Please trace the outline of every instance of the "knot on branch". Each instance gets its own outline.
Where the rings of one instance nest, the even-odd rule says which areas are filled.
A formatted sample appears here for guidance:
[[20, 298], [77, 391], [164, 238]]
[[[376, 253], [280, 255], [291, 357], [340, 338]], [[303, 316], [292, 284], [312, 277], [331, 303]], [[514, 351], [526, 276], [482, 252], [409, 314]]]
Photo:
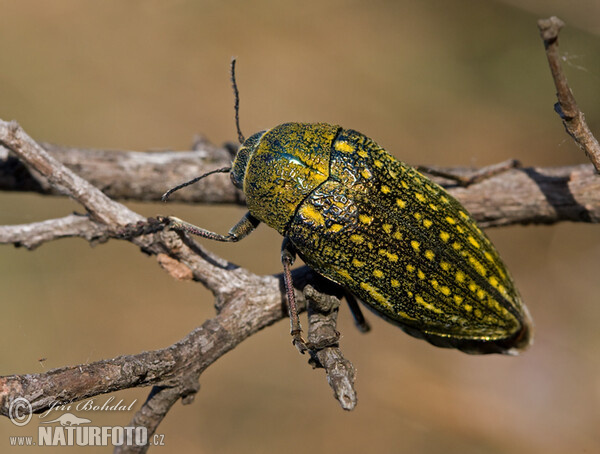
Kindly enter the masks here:
[[538, 20], [538, 26], [540, 34], [546, 45], [550, 44], [556, 40], [558, 36], [559, 31], [564, 27], [565, 23], [560, 19], [555, 16], [546, 19], [542, 19]]

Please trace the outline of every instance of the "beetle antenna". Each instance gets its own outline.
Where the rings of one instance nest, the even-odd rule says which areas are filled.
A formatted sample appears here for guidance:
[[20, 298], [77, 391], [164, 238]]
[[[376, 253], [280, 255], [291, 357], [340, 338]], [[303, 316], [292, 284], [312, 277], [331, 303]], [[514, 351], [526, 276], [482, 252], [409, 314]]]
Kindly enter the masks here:
[[214, 170], [213, 170], [193, 179], [181, 184], [174, 187], [169, 190], [162, 195], [161, 200], [164, 202], [166, 202], [170, 195], [175, 192], [183, 188], [193, 184], [206, 177], [213, 174], [218, 173], [228, 173], [231, 171], [231, 167], [226, 167]]
[[235, 71], [236, 59], [234, 56], [231, 61], [231, 78], [232, 86], [234, 91], [235, 103], [234, 107], [235, 109], [235, 118], [238, 137], [240, 144], [243, 144], [245, 140], [244, 136], [241, 131], [239, 121], [239, 93], [235, 76]]

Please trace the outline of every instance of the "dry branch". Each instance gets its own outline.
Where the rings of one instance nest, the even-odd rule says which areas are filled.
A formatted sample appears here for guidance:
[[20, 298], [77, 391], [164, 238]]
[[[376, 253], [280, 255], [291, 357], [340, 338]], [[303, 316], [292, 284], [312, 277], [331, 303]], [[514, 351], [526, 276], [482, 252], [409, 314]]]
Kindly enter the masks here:
[[[483, 227], [502, 226], [514, 224], [548, 224], [561, 221], [582, 222], [600, 222], [600, 183], [591, 164], [549, 168], [528, 167], [511, 169], [464, 188], [445, 178], [433, 176], [434, 180], [446, 187], [467, 209]], [[211, 170], [229, 165], [231, 161], [229, 150], [201, 142], [196, 150], [172, 152], [144, 152], [91, 150], [51, 146], [48, 153], [100, 189], [111, 198], [125, 200], [158, 201], [165, 190]], [[243, 195], [233, 187], [227, 175], [217, 174], [173, 195], [171, 200], [190, 203], [222, 203], [243, 205]], [[43, 179], [23, 167], [16, 158], [10, 158], [6, 152], [3, 160], [0, 151], [0, 189], [15, 191], [29, 190], [45, 194], [57, 194], [56, 190], [44, 183]], [[454, 168], [441, 170], [468, 178], [479, 173], [477, 169]], [[157, 209], [168, 213], [168, 205]], [[0, 234], [0, 242], [5, 242], [7, 238]]]

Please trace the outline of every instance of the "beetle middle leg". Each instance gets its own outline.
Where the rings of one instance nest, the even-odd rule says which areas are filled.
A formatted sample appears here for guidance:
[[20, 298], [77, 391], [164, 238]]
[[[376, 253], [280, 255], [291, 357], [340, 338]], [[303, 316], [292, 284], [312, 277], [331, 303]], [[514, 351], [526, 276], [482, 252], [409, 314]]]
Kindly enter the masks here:
[[283, 267], [283, 273], [291, 327], [292, 342], [301, 353], [305, 353], [308, 349], [305, 341], [302, 337], [302, 329], [299, 318], [296, 300], [291, 273], [291, 269], [296, 257], [296, 252], [293, 246], [287, 237], [283, 239], [281, 254], [281, 259]]
[[355, 322], [355, 324], [359, 331], [363, 333], [369, 332], [371, 328], [364, 316], [356, 298], [350, 293], [347, 290], [344, 295], [349, 307]]
[[259, 225], [260, 221], [253, 216], [248, 212], [237, 224], [232, 227], [227, 235], [218, 234], [194, 225], [175, 217], [164, 217], [160, 219], [167, 224], [167, 228], [173, 230], [185, 232], [208, 239], [224, 242], [236, 242], [242, 239], [251, 233]]

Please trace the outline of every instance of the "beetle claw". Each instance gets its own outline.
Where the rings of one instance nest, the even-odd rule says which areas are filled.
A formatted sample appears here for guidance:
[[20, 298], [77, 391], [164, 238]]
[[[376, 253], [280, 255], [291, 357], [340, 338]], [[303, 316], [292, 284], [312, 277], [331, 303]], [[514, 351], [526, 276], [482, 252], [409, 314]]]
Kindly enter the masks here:
[[302, 338], [301, 333], [302, 332], [298, 332], [296, 333], [292, 333], [293, 339], [292, 338], [292, 343], [298, 350], [302, 355], [310, 349], [307, 346], [306, 341]]

